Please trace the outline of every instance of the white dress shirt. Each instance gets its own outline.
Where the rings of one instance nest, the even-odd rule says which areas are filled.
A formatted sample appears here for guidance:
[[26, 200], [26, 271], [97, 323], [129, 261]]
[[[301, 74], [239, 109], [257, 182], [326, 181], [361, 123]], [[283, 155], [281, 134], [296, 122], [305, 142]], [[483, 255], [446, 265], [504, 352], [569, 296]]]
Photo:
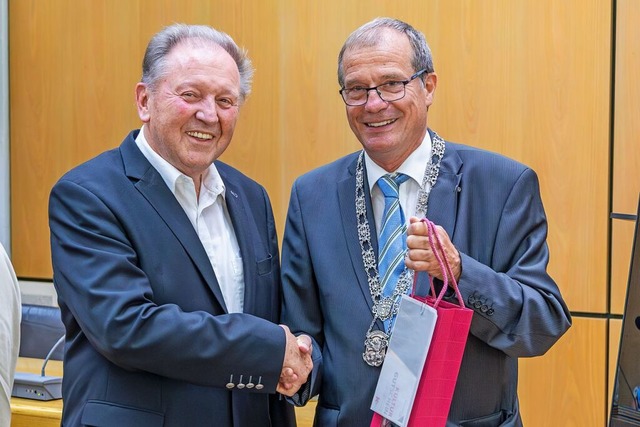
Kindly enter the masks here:
[[3, 246], [0, 244], [0, 392], [0, 426], [9, 426], [11, 417], [10, 403], [17, 360], [19, 353], [20, 342], [21, 298], [19, 284], [10, 260]]
[[214, 164], [209, 167], [202, 176], [199, 197], [196, 195], [195, 184], [191, 178], [182, 173], [153, 150], [145, 139], [143, 126], [136, 139], [136, 143], [143, 154], [159, 173], [186, 213], [201, 241], [211, 263], [223, 295], [228, 313], [238, 313], [243, 312], [244, 297], [244, 278], [241, 255], [235, 234], [225, 202], [225, 186]]
[[[429, 132], [427, 132], [423, 141], [419, 147], [411, 153], [409, 157], [404, 161], [396, 171], [388, 172], [374, 162], [365, 151], [364, 157], [367, 173], [368, 183], [371, 196], [373, 212], [375, 220], [378, 237], [381, 229], [381, 224], [384, 211], [385, 200], [381, 190], [376, 184], [379, 178], [386, 174], [396, 172], [408, 175], [410, 178], [399, 186], [399, 201], [408, 224], [410, 216], [415, 216], [418, 196], [418, 192], [421, 188], [426, 166], [431, 156], [431, 151], [432, 144]], [[431, 188], [424, 188], [427, 193]]]

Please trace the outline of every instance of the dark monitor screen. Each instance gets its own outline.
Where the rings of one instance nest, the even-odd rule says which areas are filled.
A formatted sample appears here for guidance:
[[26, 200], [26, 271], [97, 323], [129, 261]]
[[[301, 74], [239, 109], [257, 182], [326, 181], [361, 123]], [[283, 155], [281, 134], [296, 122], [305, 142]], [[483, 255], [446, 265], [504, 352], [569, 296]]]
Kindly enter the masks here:
[[622, 326], [616, 374], [609, 425], [611, 427], [640, 426], [640, 203], [636, 217], [635, 234], [631, 256], [630, 268]]

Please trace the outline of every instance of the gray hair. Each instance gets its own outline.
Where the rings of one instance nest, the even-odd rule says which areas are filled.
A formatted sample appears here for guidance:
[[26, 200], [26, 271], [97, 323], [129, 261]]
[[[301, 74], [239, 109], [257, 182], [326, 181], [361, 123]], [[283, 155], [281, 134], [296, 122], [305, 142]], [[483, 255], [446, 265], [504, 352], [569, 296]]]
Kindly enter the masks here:
[[434, 72], [433, 61], [430, 48], [427, 43], [424, 35], [409, 24], [397, 19], [381, 17], [383, 18], [377, 18], [363, 25], [350, 34], [343, 46], [338, 57], [338, 82], [341, 88], [344, 86], [344, 79], [343, 58], [346, 51], [350, 49], [376, 46], [379, 41], [379, 37], [381, 32], [386, 29], [391, 29], [406, 35], [413, 49], [413, 58], [410, 59], [415, 72], [425, 69], [428, 74]]
[[212, 43], [221, 47], [231, 56], [237, 65], [240, 77], [240, 99], [244, 101], [251, 91], [251, 83], [254, 70], [245, 50], [239, 47], [229, 35], [208, 26], [199, 25], [174, 24], [164, 28], [151, 39], [146, 49], [142, 65], [142, 81], [153, 90], [159, 79], [163, 77], [167, 67], [166, 57], [174, 47], [186, 41], [206, 43]]

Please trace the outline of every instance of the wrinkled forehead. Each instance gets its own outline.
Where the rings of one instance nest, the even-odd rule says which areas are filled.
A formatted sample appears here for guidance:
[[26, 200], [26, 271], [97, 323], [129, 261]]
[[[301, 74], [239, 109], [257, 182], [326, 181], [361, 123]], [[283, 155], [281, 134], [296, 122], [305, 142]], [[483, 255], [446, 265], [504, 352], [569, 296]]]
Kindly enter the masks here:
[[390, 30], [384, 33], [379, 37], [375, 39], [366, 39], [366, 43], [350, 45], [344, 52], [342, 60], [342, 64], [343, 78], [352, 72], [364, 68], [393, 69], [400, 69], [404, 71], [412, 71], [413, 54], [410, 43], [406, 36], [395, 31]]
[[351, 66], [353, 61], [359, 61], [366, 60], [367, 57], [371, 57], [371, 62], [376, 62], [381, 65], [387, 60], [395, 62], [400, 62], [408, 64], [412, 64], [414, 57], [410, 41], [407, 36], [403, 33], [391, 28], [374, 28], [365, 33], [361, 34], [356, 38], [345, 44], [345, 48], [343, 52], [340, 65], [343, 73]]

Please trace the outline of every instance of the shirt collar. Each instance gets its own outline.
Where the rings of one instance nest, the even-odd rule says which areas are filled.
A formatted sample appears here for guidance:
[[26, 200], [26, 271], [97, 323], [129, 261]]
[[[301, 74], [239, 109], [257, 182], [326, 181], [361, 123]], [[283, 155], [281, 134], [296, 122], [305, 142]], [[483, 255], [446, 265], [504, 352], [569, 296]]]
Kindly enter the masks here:
[[[417, 183], [421, 188], [426, 165], [431, 155], [431, 148], [432, 144], [429, 132], [426, 132], [424, 139], [417, 149], [410, 154], [395, 172], [399, 173], [403, 173], [407, 175]], [[373, 161], [365, 151], [364, 155], [368, 181], [370, 192], [379, 178], [384, 175], [389, 173]]]

